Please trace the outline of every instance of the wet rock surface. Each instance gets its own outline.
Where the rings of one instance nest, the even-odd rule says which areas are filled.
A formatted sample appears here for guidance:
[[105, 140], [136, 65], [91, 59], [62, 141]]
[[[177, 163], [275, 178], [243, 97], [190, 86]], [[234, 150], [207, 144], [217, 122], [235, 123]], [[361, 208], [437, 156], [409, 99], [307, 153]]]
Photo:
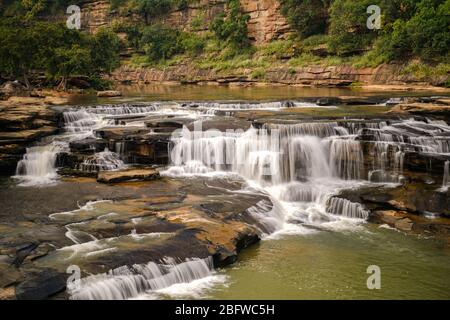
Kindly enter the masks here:
[[[110, 187], [97, 183], [91, 179], [70, 179], [60, 185], [41, 189], [43, 194], [53, 189], [53, 196], [49, 200], [56, 204], [44, 203], [39, 195], [24, 208], [16, 208], [2, 217], [0, 224], [1, 235], [0, 255], [5, 258], [0, 265], [1, 271], [14, 270], [0, 279], [4, 296], [12, 285], [15, 290], [15, 298], [20, 299], [43, 299], [58, 296], [67, 297], [65, 290], [67, 277], [66, 270], [69, 265], [79, 265], [83, 274], [100, 273], [123, 266], [159, 261], [169, 254], [180, 259], [213, 256], [216, 267], [234, 262], [239, 251], [260, 240], [261, 230], [244, 222], [253, 219], [247, 210], [262, 200], [271, 201], [262, 196], [241, 195], [232, 191], [211, 190], [201, 181], [168, 180], [120, 183]], [[77, 205], [83, 205], [79, 201], [84, 198], [84, 202], [91, 200], [109, 199], [109, 201], [92, 203], [77, 209]], [[4, 200], [14, 188], [1, 190], [3, 204], [8, 205]], [[25, 194], [35, 192], [23, 189], [19, 191]], [[73, 199], [73, 205], [67, 207], [69, 198]], [[229, 204], [231, 200], [236, 201], [237, 206]], [[206, 188], [209, 196], [204, 197]], [[240, 185], [233, 185], [237, 190]]]
[[101, 183], [114, 183], [130, 181], [146, 181], [155, 180], [160, 178], [159, 172], [154, 169], [127, 169], [129, 170], [115, 171], [111, 171], [101, 172], [98, 174], [97, 181]]
[[[391, 107], [381, 106], [379, 99], [339, 97], [334, 99], [312, 99], [300, 104], [296, 101], [231, 103], [211, 102], [113, 105], [73, 108], [64, 112], [59, 138], [50, 142], [56, 145], [26, 159], [23, 167], [43, 176], [54, 173], [58, 177], [46, 185], [17, 187], [17, 180], [4, 180], [0, 192], [0, 271], [9, 275], [0, 277], [0, 299], [70, 298], [66, 290], [67, 266], [79, 266], [83, 277], [150, 262], [163, 263], [168, 255], [180, 263], [194, 257], [201, 259], [212, 257], [214, 266], [224, 266], [236, 261], [239, 252], [276, 230], [277, 223], [285, 223], [284, 217], [267, 214], [275, 211], [276, 204], [268, 193], [251, 189], [245, 180], [258, 181], [262, 186], [286, 184], [276, 197], [284, 201], [312, 203], [323, 200], [327, 210], [323, 212], [300, 210], [301, 215], [290, 222], [321, 229], [320, 222], [332, 222], [339, 218], [360, 219], [387, 225], [407, 233], [449, 239], [450, 195], [447, 187], [450, 146], [450, 131], [441, 114], [431, 118], [394, 111], [401, 102], [391, 101], [394, 113], [379, 113]], [[30, 113], [18, 112], [20, 117], [11, 116], [4, 119], [12, 128], [0, 136], [0, 141], [38, 139], [34, 132], [15, 130], [25, 121], [46, 128], [54, 114], [40, 114], [40, 109]], [[201, 143], [195, 144], [193, 140], [198, 121], [202, 121], [202, 132], [215, 129], [217, 136], [205, 136], [200, 132]], [[21, 157], [23, 150], [13, 144], [3, 144], [3, 150]], [[280, 162], [282, 170], [274, 176], [263, 171]], [[337, 190], [319, 180], [325, 177], [340, 184]], [[360, 108], [370, 108], [374, 114], [362, 116]], [[416, 103], [447, 103], [435, 99]], [[236, 159], [246, 155], [245, 161], [239, 164]], [[358, 187], [341, 189], [348, 186], [353, 181]], [[281, 135], [273, 138], [274, 131]]]
[[25, 149], [42, 138], [56, 133], [58, 130], [57, 124], [58, 120], [58, 116], [55, 111], [48, 107], [43, 105], [32, 105], [14, 104], [12, 102], [4, 105], [0, 105], [0, 126], [1, 130], [0, 135], [0, 174], [7, 175], [14, 173], [18, 161], [22, 158], [22, 154], [25, 153]]

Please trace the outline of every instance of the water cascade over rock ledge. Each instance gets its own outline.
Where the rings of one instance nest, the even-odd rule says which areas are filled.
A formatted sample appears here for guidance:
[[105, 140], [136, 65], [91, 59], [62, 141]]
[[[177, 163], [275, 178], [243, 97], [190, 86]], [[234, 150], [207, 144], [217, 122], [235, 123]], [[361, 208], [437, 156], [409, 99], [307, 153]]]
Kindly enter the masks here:
[[[17, 192], [19, 198], [33, 192], [33, 197], [27, 196], [29, 203], [9, 205], [18, 213], [16, 219], [28, 219], [38, 205], [37, 199], [45, 194], [57, 194], [71, 205], [61, 204], [52, 196], [39, 218], [33, 218], [25, 227], [13, 227], [2, 217], [0, 224], [5, 230], [0, 247], [20, 269], [25, 264], [32, 269], [14, 284], [16, 297], [91, 299], [124, 299], [164, 297], [195, 297], [196, 291], [203, 298], [210, 287], [225, 282], [226, 278], [217, 268], [236, 262], [239, 252], [256, 242], [294, 235], [308, 235], [323, 232], [357, 231], [368, 222], [385, 223], [404, 232], [449, 237], [450, 224], [420, 219], [450, 217], [448, 178], [450, 155], [450, 128], [444, 120], [392, 115], [348, 116], [302, 116], [306, 109], [322, 107], [306, 101], [279, 101], [259, 103], [189, 102], [171, 102], [73, 107], [65, 109], [62, 114], [64, 121], [60, 134], [50, 136], [29, 148], [17, 167], [16, 178], [19, 186], [2, 193]], [[78, 265], [82, 271], [81, 287], [66, 289], [67, 265]], [[187, 288], [193, 289], [194, 295], [183, 295]], [[42, 287], [41, 292], [30, 291], [30, 287]], [[6, 206], [11, 196], [3, 196]]]

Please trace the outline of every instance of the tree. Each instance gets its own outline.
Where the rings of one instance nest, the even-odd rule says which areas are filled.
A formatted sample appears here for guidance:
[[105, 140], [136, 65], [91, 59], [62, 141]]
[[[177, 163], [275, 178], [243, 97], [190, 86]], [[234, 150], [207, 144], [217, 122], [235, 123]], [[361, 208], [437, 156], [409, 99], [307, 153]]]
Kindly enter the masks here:
[[27, 88], [30, 88], [30, 84], [28, 78], [30, 71], [39, 65], [38, 50], [40, 43], [40, 36], [28, 28], [21, 20], [15, 19], [4, 20], [0, 28], [0, 73], [6, 74], [7, 76], [17, 78], [22, 77], [24, 84]]
[[178, 44], [179, 31], [160, 25], [152, 25], [144, 29], [143, 34], [141, 41], [141, 44], [148, 57], [153, 61], [165, 60], [182, 51], [182, 50]]
[[368, 29], [366, 24], [368, 16], [367, 13], [367, 7], [373, 4], [373, 0], [361, 0], [357, 1], [351, 0], [334, 0], [330, 8], [329, 46], [330, 51], [338, 55], [346, 55], [355, 54], [368, 49], [369, 46], [376, 37], [378, 32]]
[[330, 4], [330, 0], [281, 0], [283, 15], [287, 17], [288, 22], [301, 38], [305, 38], [317, 34], [323, 34], [326, 32], [328, 20], [328, 11]]
[[211, 29], [215, 34], [218, 39], [226, 42], [233, 47], [241, 49], [249, 46], [250, 42], [248, 38], [248, 31], [247, 24], [250, 18], [248, 15], [242, 13], [239, 0], [228, 0], [228, 15], [221, 14], [216, 17], [211, 24]]
[[55, 49], [52, 56], [49, 60], [48, 70], [51, 75], [56, 78], [60, 78], [60, 82], [57, 88], [59, 90], [66, 90], [67, 86], [67, 78], [76, 75], [90, 75], [92, 71], [92, 62], [90, 49], [84, 48], [77, 44], [73, 44], [70, 48], [61, 47]]
[[172, 7], [172, 0], [134, 0], [137, 7], [138, 12], [143, 15], [147, 24], [149, 23], [152, 18], [159, 16], [168, 12]]
[[414, 10], [408, 14], [409, 19], [400, 18], [396, 20], [391, 24], [387, 25], [380, 39], [377, 43], [377, 51], [386, 55], [388, 61], [398, 59], [418, 57], [428, 61], [439, 61], [445, 58], [448, 54], [450, 46], [450, 17], [448, 13], [450, 10], [450, 0], [423, 0], [414, 5]]
[[92, 56], [92, 65], [98, 72], [102, 73], [107, 72], [111, 72], [119, 63], [120, 40], [117, 35], [110, 30], [106, 28], [100, 28], [96, 34], [91, 40], [91, 44], [90, 44]]

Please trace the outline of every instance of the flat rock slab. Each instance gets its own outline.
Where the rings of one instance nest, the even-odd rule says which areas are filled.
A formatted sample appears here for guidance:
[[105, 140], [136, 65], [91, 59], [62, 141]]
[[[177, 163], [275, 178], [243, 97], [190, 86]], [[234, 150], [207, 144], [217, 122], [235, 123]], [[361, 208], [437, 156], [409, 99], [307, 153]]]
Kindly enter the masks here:
[[122, 96], [122, 93], [119, 91], [114, 91], [110, 90], [112, 91], [101, 91], [97, 92], [97, 96], [100, 97], [117, 97]]
[[160, 175], [158, 171], [154, 169], [128, 169], [130, 170], [116, 171], [112, 171], [100, 172], [98, 175], [97, 181], [101, 183], [116, 183], [134, 180], [143, 181], [147, 181], [159, 179]]

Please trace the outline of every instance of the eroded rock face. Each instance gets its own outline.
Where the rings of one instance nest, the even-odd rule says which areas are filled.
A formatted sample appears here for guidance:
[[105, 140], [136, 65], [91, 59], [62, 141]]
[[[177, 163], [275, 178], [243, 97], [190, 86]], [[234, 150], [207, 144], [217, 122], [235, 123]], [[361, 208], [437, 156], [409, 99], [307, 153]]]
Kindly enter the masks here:
[[421, 82], [412, 75], [405, 75], [402, 71], [405, 67], [401, 64], [380, 65], [376, 68], [356, 68], [349, 66], [315, 66], [295, 68], [287, 67], [276, 67], [267, 69], [264, 79], [253, 79], [251, 69], [238, 70], [224, 74], [211, 69], [200, 69], [195, 65], [190, 63], [168, 67], [163, 69], [151, 68], [137, 68], [129, 66], [122, 66], [115, 70], [109, 78], [119, 83], [140, 83], [163, 82], [198, 83], [229, 85], [250, 85], [261, 82], [276, 84], [344, 87], [356, 83], [367, 85], [395, 85], [402, 84], [399, 88], [414, 88], [420, 85], [442, 85], [448, 78], [435, 78]]
[[277, 0], [240, 0], [243, 12], [249, 15], [250, 19], [248, 23], [248, 28], [249, 38], [259, 44], [268, 42], [279, 39], [286, 39], [291, 32], [290, 27], [285, 18], [280, 11], [281, 3]]
[[[109, 187], [96, 184], [94, 179], [75, 180], [82, 190], [92, 197], [100, 199], [110, 193], [109, 201], [95, 202], [75, 210], [46, 215], [29, 214], [27, 219], [34, 218], [34, 223], [30, 223], [19, 215], [15, 217], [15, 221], [0, 219], [0, 255], [8, 255], [10, 260], [0, 263], [0, 271], [11, 267], [11, 263], [20, 259], [15, 273], [5, 278], [0, 278], [0, 295], [6, 298], [41, 299], [56, 297], [67, 297], [65, 290], [67, 277], [66, 268], [71, 265], [79, 265], [83, 276], [106, 272], [111, 269], [138, 264], [146, 264], [151, 261], [158, 262], [169, 256], [181, 261], [187, 258], [200, 258], [213, 257], [215, 266], [222, 266], [236, 261], [237, 252], [260, 240], [261, 229], [248, 223], [255, 220], [248, 209], [255, 206], [261, 201], [270, 201], [266, 196], [236, 193], [231, 190], [243, 187], [237, 181], [234, 185], [226, 181], [211, 181], [228, 187], [230, 191], [225, 192], [207, 187], [202, 180], [183, 181], [179, 180], [160, 180], [148, 182], [122, 183], [116, 188], [120, 190], [112, 195]], [[66, 189], [73, 192], [67, 196], [77, 200], [81, 197], [69, 182], [64, 182], [56, 189], [59, 193]], [[31, 244], [24, 247], [24, 238], [14, 237], [12, 223], [26, 231], [26, 242]], [[34, 203], [36, 212], [49, 209], [50, 204], [44, 207], [42, 201]], [[228, 205], [233, 201], [237, 205]], [[208, 197], [204, 197], [206, 189]]]
[[159, 172], [154, 169], [127, 169], [129, 170], [113, 171], [108, 171], [100, 172], [98, 175], [97, 181], [101, 183], [116, 183], [128, 181], [146, 181], [155, 180], [160, 178]]
[[9, 175], [15, 172], [18, 161], [21, 160], [26, 148], [43, 137], [56, 133], [58, 129], [57, 125], [58, 119], [57, 113], [47, 106], [43, 105], [28, 105], [12, 103], [8, 103], [8, 105], [0, 106], [0, 125], [1, 129], [0, 136], [0, 173], [4, 175]]
[[[286, 38], [290, 33], [290, 28], [285, 18], [280, 11], [280, 2], [277, 0], [241, 0], [241, 5], [243, 12], [249, 15], [250, 19], [248, 25], [249, 38], [258, 44], [266, 43], [277, 39]], [[165, 16], [156, 18], [163, 23], [181, 30], [193, 32], [202, 32], [208, 29], [210, 24], [218, 14], [226, 12], [226, 0], [200, 0], [191, 2], [181, 9], [175, 8]], [[109, 1], [99, 1], [93, 0], [84, 2], [82, 9], [82, 28], [94, 34], [100, 27], [110, 25], [115, 18], [119, 18], [117, 12], [111, 11], [111, 9]], [[143, 22], [144, 18], [134, 15], [124, 18], [133, 22]]]

